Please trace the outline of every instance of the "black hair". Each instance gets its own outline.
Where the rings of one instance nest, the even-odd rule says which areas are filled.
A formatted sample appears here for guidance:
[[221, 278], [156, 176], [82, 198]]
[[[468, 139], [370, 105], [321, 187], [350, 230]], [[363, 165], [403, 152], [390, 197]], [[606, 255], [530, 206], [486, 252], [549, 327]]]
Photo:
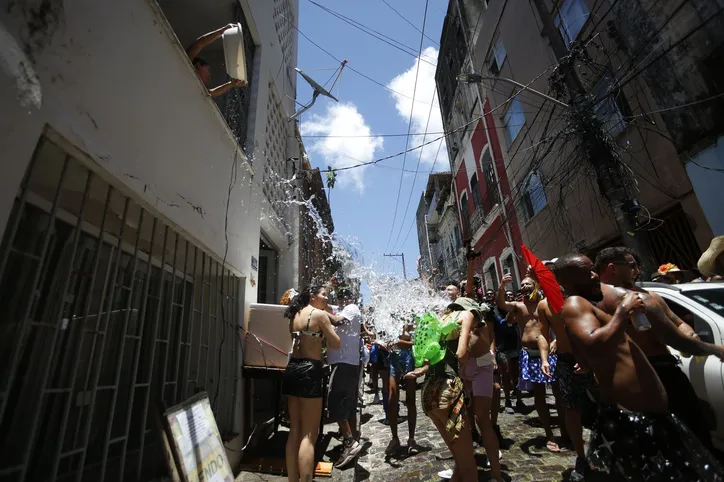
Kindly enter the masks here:
[[624, 247], [609, 247], [600, 251], [597, 256], [594, 263], [594, 270], [600, 274], [606, 267], [609, 263], [626, 263], [626, 255], [632, 255], [636, 259], [637, 257], [631, 249]]
[[554, 263], [554, 267], [553, 271], [560, 282], [561, 277], [573, 270], [580, 268], [581, 264], [581, 258], [585, 257], [585, 255], [578, 253], [571, 253], [561, 257]]
[[310, 303], [312, 295], [318, 294], [326, 286], [322, 284], [306, 286], [290, 303], [285, 313], [285, 317], [291, 320], [305, 307]]
[[192, 61], [192, 64], [195, 68], [208, 66], [209, 65], [203, 58], [199, 57], [195, 57]]
[[336, 293], [338, 300], [344, 300], [351, 299], [353, 298], [353, 294], [351, 289], [347, 287], [339, 287], [336, 291]]

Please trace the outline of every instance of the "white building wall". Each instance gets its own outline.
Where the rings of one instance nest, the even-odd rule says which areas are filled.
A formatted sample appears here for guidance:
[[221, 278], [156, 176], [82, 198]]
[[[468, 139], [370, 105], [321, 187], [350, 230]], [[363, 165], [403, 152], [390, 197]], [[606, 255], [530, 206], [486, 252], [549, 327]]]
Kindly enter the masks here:
[[[293, 186], [283, 182], [291, 176], [291, 166], [287, 159], [300, 157], [298, 144], [294, 136], [294, 123], [288, 120], [294, 112], [296, 93], [296, 62], [298, 34], [290, 22], [298, 23], [298, 0], [282, 0], [254, 1], [242, 0], [241, 4], [248, 21], [254, 24], [254, 36], [258, 46], [255, 55], [255, 89], [252, 95], [252, 107], [254, 114], [250, 121], [253, 144], [253, 161], [265, 187], [264, 192], [265, 201], [261, 217], [261, 229], [279, 254], [276, 293], [280, 294], [290, 287], [297, 287], [299, 280], [299, 260], [298, 237], [299, 207], [284, 204], [294, 193]], [[298, 159], [295, 163], [298, 170], [300, 166]]]
[[[263, 167], [258, 161], [250, 164], [196, 74], [182, 46], [154, 0], [67, 0], [53, 3], [42, 18], [31, 17], [34, 8], [0, 9], [0, 208], [0, 231], [4, 233], [19, 186], [42, 133], [51, 131], [53, 139], [91, 169], [139, 201], [217, 259], [226, 258], [226, 265], [245, 280], [240, 295], [244, 301], [244, 315], [258, 294], [250, 259], [258, 256], [261, 226], [280, 250], [280, 286], [294, 286], [298, 276], [297, 249], [289, 249], [285, 233], [271, 225], [261, 211], [269, 208], [262, 191]], [[295, 93], [294, 74], [276, 76], [282, 58], [272, 17], [275, 1], [242, 2], [259, 39], [252, 103], [253, 137], [258, 146], [264, 138], [268, 112], [266, 107], [270, 86], [276, 85], [285, 116], [292, 112]], [[286, 0], [297, 17], [298, 1]], [[292, 55], [296, 57], [296, 31], [293, 37]], [[297, 61], [293, 60], [285, 64], [292, 69]], [[234, 169], [237, 177], [229, 189]], [[280, 128], [290, 130], [290, 122]], [[289, 145], [281, 151], [290, 153]]]

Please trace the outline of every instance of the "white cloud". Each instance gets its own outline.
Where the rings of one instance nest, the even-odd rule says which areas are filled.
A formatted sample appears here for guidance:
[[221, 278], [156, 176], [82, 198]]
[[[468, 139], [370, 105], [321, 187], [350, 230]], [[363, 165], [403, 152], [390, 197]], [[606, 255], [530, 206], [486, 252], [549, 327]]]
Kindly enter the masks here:
[[[436, 89], [435, 84], [435, 66], [417, 58], [409, 69], [392, 79], [387, 86], [391, 89], [407, 97], [392, 93], [398, 113], [404, 120], [406, 124], [410, 119], [414, 92], [415, 106], [412, 115], [411, 133], [419, 133], [428, 132], [444, 132], [443, 125], [437, 96], [436, 94], [431, 111], [429, 105]], [[436, 171], [448, 169], [448, 160], [443, 138], [422, 148], [422, 157], [421, 162], [429, 168], [433, 163], [439, 147], [440, 151], [435, 166]], [[411, 136], [409, 143], [409, 148], [417, 146], [441, 136], [442, 134], [429, 135], [425, 136]], [[426, 60], [438, 58], [438, 50], [432, 47], [427, 47], [422, 52], [421, 57]], [[421, 152], [417, 150], [408, 153], [408, 161], [412, 157], [416, 161]], [[417, 86], [415, 89], [415, 81], [417, 75]], [[419, 75], [417, 72], [419, 62]]]
[[[373, 135], [370, 127], [354, 104], [346, 102], [344, 103], [328, 103], [326, 112], [321, 115], [315, 114], [307, 121], [301, 124], [302, 135], [322, 135], [333, 137], [311, 138], [307, 139], [309, 152], [320, 154], [324, 159], [324, 166], [330, 166], [337, 168], [350, 166], [374, 160], [376, 151], [383, 149], [383, 137], [358, 137]], [[337, 175], [337, 182], [340, 187], [352, 186], [361, 194], [364, 190], [364, 174], [366, 166], [353, 169], [339, 171]], [[334, 137], [332, 136], [359, 136], [357, 137]]]

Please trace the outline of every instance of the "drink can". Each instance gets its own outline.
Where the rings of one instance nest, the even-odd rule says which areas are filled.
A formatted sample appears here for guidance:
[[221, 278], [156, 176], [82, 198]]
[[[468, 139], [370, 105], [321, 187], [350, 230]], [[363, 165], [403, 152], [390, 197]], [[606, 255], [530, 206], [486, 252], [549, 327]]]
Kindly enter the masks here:
[[632, 319], [632, 323], [635, 330], [640, 331], [646, 331], [652, 328], [650, 322], [644, 313], [638, 312], [633, 314]]

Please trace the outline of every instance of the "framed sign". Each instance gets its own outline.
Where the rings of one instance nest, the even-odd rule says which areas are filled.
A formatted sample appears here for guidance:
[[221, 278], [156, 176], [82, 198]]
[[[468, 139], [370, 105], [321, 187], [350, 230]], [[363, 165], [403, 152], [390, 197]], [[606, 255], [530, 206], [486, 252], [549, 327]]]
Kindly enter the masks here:
[[166, 427], [167, 434], [181, 480], [185, 482], [233, 482], [234, 478], [218, 428], [206, 392], [201, 392], [182, 403], [167, 410], [163, 417]]

